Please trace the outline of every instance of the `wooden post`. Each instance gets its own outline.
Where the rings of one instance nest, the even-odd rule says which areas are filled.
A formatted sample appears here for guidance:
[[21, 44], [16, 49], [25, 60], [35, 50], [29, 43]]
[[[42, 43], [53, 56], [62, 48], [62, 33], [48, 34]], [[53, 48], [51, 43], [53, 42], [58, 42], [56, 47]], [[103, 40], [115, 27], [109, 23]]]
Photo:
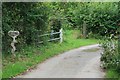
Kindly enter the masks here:
[[85, 26], [87, 26], [85, 21], [84, 20], [83, 27], [83, 32], [82, 30], [83, 34], [83, 38], [86, 38], [87, 36], [87, 27]]
[[63, 29], [61, 27], [60, 32], [60, 43], [64, 42], [63, 41]]

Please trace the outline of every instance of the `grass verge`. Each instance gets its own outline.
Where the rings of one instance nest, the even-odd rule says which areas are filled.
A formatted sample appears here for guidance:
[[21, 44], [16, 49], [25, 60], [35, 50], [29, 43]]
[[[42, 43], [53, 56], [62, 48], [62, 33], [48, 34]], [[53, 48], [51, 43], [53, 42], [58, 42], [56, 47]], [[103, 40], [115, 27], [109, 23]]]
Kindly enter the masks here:
[[64, 36], [64, 42], [60, 44], [61, 43], [48, 43], [47, 45], [43, 45], [39, 47], [31, 46], [24, 48], [21, 52], [17, 53], [16, 52], [17, 56], [14, 58], [12, 58], [12, 56], [3, 57], [3, 70], [2, 77], [4, 78], [8, 78], [16, 76], [30, 69], [31, 68], [35, 67], [37, 64], [42, 62], [49, 58], [64, 52], [69, 50], [72, 49], [77, 48], [83, 46], [94, 44], [95, 44], [99, 41], [95, 39], [77, 39], [77, 36], [75, 35], [79, 35], [79, 31], [77, 30], [66, 30]]
[[110, 70], [107, 70], [106, 74], [106, 78], [117, 78], [117, 80], [120, 80], [120, 73], [119, 73], [116, 71], [112, 69], [108, 69]]

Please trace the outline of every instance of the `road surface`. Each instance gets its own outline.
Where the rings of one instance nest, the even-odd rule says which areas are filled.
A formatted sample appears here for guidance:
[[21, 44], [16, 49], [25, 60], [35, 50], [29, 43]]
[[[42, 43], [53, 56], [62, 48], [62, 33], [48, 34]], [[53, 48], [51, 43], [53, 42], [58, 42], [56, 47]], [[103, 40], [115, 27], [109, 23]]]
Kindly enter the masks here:
[[42, 63], [38, 64], [37, 68], [34, 69], [22, 75], [17, 76], [18, 79], [18, 77], [21, 78], [104, 78], [105, 73], [104, 73], [100, 67], [100, 54], [102, 51], [98, 44], [94, 45], [86, 46], [75, 49], [69, 51], [54, 57], [47, 60]]

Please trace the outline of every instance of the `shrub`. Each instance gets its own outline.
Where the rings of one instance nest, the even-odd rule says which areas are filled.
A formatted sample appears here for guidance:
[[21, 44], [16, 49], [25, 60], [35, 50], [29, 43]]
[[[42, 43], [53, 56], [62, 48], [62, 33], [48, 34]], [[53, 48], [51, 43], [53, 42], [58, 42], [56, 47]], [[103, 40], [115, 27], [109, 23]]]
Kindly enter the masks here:
[[113, 34], [115, 34], [118, 27], [118, 19], [119, 21], [118, 17], [119, 19], [118, 14], [118, 3], [112, 2], [106, 2], [108, 3], [104, 2], [105, 3], [99, 2], [94, 2], [84, 3], [80, 2], [82, 3], [78, 3], [78, 6], [74, 9], [73, 13], [74, 11], [74, 14], [73, 19], [75, 20], [75, 24], [79, 27], [82, 28], [84, 23], [84, 20], [87, 24], [87, 31], [88, 33], [91, 32], [94, 34], [98, 34], [103, 36]]
[[17, 39], [19, 41], [17, 46], [17, 50], [21, 50], [24, 46], [29, 45], [30, 45], [36, 42], [37, 34], [43, 34], [47, 29], [46, 23], [48, 19], [48, 14], [47, 10], [48, 11], [46, 6], [42, 3], [24, 2], [25, 3], [19, 2], [3, 2], [2, 7], [3, 7], [2, 10], [2, 33], [3, 31], [2, 40], [2, 48], [4, 53], [6, 53], [10, 52], [11, 47], [10, 44], [12, 42], [12, 38], [9, 36], [8, 35], [8, 31], [11, 30], [16, 30], [20, 31], [20, 34]]
[[106, 69], [113, 69], [117, 71], [119, 74], [120, 72], [120, 55], [118, 51], [118, 42], [115, 40], [110, 38], [106, 38], [108, 39], [105, 39], [103, 43], [102, 42], [103, 53], [100, 54], [102, 54], [101, 59], [102, 63], [102, 67]]

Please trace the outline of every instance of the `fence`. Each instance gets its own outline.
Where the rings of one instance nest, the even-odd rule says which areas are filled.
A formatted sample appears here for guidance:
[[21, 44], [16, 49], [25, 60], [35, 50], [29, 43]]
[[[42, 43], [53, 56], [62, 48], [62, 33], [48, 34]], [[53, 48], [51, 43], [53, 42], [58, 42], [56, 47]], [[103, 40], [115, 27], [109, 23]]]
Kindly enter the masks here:
[[[49, 33], [37, 36], [40, 37], [38, 38], [46, 36], [50, 36], [50, 39], [45, 41], [53, 41], [59, 40], [61, 44], [63, 41], [63, 29], [62, 28], [58, 31], [60, 32], [55, 32], [51, 31], [51, 33]], [[57, 34], [59, 34], [59, 37], [57, 38], [52, 37]], [[38, 39], [38, 43], [43, 43], [44, 41], [39, 41]]]

